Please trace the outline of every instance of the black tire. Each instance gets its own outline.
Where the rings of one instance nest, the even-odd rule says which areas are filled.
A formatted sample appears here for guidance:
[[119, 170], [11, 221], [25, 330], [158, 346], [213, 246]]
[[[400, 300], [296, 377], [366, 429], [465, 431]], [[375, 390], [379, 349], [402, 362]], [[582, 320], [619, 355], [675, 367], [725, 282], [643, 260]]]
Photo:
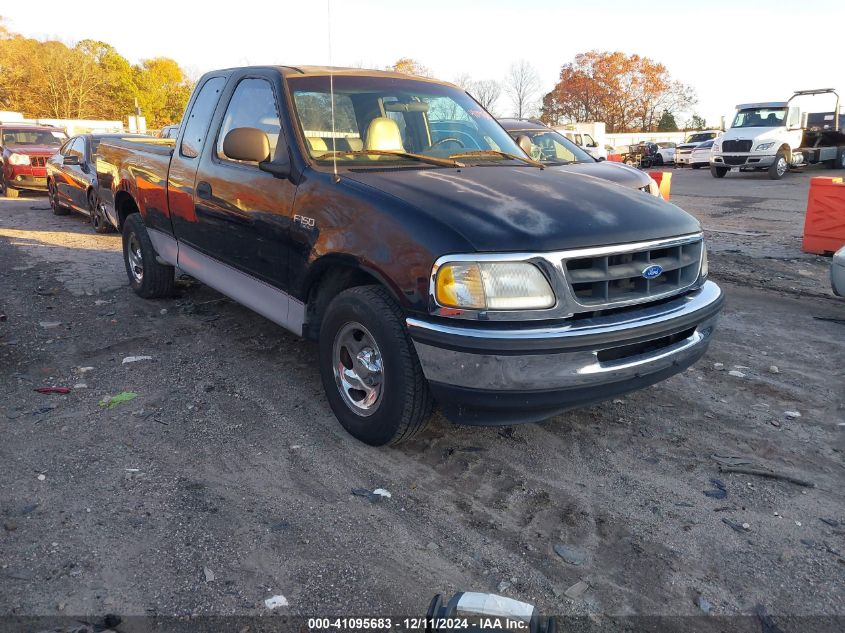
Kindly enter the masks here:
[[161, 264], [157, 261], [157, 256], [141, 216], [137, 213], [131, 213], [123, 223], [123, 251], [125, 267], [132, 289], [140, 296], [147, 299], [167, 297], [172, 295], [175, 287], [175, 270], [173, 266]]
[[3, 189], [3, 193], [6, 198], [13, 199], [18, 199], [20, 191], [9, 186], [5, 179], [5, 176], [3, 176], [2, 181]]
[[776, 155], [774, 160], [767, 170], [769, 179], [778, 180], [782, 178], [788, 172], [788, 165], [785, 154], [782, 150], [779, 150]]
[[655, 157], [654, 161], [654, 165], [657, 166], [663, 166], [664, 162], [663, 158], [661, 154], [657, 154]]
[[59, 216], [69, 214], [69, 209], [68, 209], [60, 204], [58, 198], [58, 194], [56, 186], [53, 180], [48, 181], [48, 198], [53, 214]]
[[700, 164], [692, 164], [690, 165], [692, 169], [700, 169], [702, 165]]
[[711, 166], [710, 169], [711, 175], [716, 178], [724, 178], [727, 172], [728, 172], [728, 168], [726, 167]]
[[[340, 423], [349, 433], [364, 443], [375, 446], [397, 444], [414, 436], [426, 426], [434, 407], [434, 402], [415, 350], [405, 327], [403, 312], [384, 287], [372, 285], [351, 288], [340, 293], [328, 305], [321, 325], [319, 337], [319, 362], [322, 381], [329, 404]], [[375, 344], [375, 356], [379, 366], [380, 393], [372, 405], [375, 409], [367, 414], [347, 403], [351, 389], [343, 390], [335, 375], [336, 347], [340, 346], [339, 360], [351, 373], [356, 368], [347, 349], [344, 363], [342, 340], [343, 333], [351, 330], [354, 334], [359, 325], [358, 334], [371, 337]], [[356, 358], [360, 364], [363, 349]]]
[[89, 218], [93, 227], [95, 232], [99, 234], [103, 234], [112, 232], [113, 228], [100, 209], [96, 193], [92, 190], [89, 190], [87, 196], [88, 209], [90, 214]]

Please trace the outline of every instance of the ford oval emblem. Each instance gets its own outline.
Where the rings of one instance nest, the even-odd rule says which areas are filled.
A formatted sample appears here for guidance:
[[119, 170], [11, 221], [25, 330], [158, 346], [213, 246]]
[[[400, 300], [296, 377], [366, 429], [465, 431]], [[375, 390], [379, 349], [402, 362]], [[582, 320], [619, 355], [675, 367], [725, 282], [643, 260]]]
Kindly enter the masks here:
[[649, 279], [653, 279], [659, 277], [663, 272], [663, 268], [659, 265], [654, 264], [654, 265], [649, 266], [642, 271], [642, 277]]

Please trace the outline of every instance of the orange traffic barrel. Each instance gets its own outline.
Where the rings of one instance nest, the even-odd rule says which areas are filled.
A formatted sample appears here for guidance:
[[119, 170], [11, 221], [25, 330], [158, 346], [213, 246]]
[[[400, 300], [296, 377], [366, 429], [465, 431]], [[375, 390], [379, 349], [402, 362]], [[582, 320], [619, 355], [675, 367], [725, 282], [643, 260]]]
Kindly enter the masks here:
[[820, 254], [833, 253], [845, 244], [845, 184], [842, 177], [815, 177], [811, 179], [806, 212], [802, 245], [802, 251], [809, 253]]
[[649, 172], [649, 176], [655, 180], [659, 186], [660, 193], [664, 200], [670, 200], [670, 193], [672, 173], [670, 172], [654, 171], [656, 172]]
[[622, 162], [622, 155], [620, 154], [615, 153], [612, 153], [608, 154], [607, 159], [610, 162]]

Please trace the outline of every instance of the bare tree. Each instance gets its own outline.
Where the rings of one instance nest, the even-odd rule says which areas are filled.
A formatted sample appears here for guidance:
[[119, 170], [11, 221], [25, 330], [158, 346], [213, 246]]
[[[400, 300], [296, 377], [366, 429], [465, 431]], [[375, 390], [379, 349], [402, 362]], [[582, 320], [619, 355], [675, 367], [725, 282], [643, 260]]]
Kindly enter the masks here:
[[512, 64], [505, 79], [505, 90], [511, 101], [516, 118], [522, 118], [528, 114], [535, 99], [540, 86], [539, 76], [533, 66], [527, 60], [520, 60]]
[[473, 82], [467, 89], [485, 109], [492, 112], [495, 110], [495, 106], [501, 94], [502, 90], [501, 84], [495, 80], [481, 80]]

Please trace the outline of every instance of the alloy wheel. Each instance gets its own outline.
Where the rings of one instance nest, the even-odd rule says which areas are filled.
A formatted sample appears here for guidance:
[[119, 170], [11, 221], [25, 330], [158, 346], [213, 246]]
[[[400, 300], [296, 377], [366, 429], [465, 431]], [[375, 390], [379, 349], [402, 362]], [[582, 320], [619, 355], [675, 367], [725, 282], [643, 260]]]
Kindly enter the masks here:
[[382, 401], [384, 374], [382, 355], [372, 334], [362, 324], [355, 322], [349, 322], [339, 329], [334, 339], [332, 357], [335, 382], [346, 405], [359, 416], [367, 417], [375, 413]]

